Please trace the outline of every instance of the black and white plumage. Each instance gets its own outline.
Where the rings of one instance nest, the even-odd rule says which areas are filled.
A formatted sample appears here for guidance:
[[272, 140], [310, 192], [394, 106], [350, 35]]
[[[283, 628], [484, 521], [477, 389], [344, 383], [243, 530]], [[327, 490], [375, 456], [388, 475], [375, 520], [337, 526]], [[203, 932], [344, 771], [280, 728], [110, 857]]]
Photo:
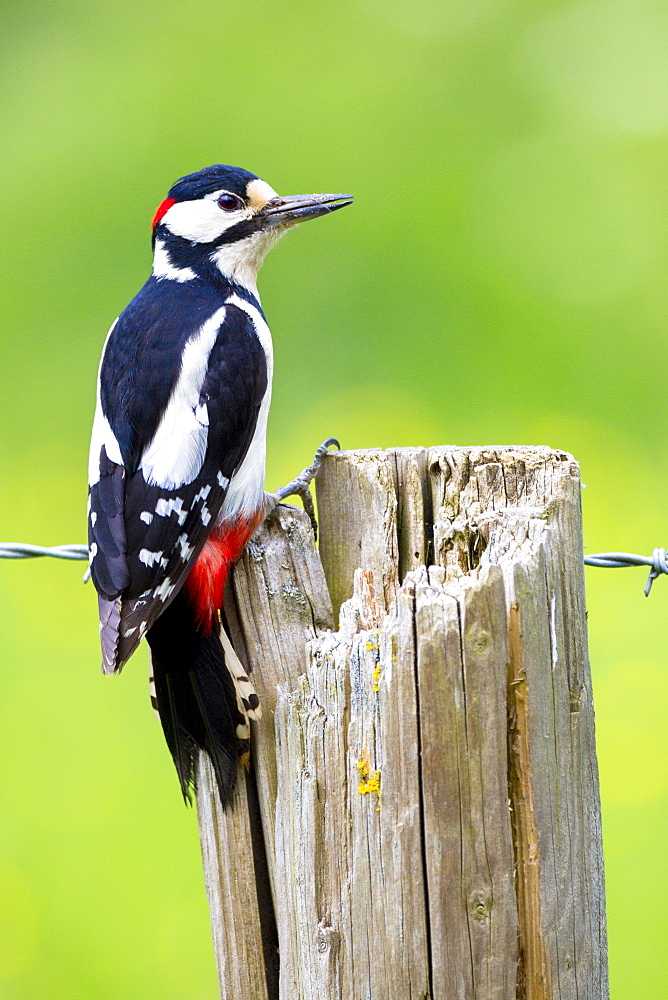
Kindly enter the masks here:
[[102, 355], [89, 464], [89, 545], [91, 572], [99, 597], [103, 671], [118, 672], [145, 635], [152, 650], [157, 706], [185, 795], [194, 784], [197, 750], [205, 748], [213, 760], [223, 801], [227, 801], [233, 788], [237, 756], [247, 749], [248, 719], [260, 715], [257, 698], [221, 627], [220, 612], [227, 571], [273, 502], [264, 491], [265, 448], [273, 364], [271, 337], [257, 294], [256, 275], [265, 255], [287, 228], [350, 203], [348, 195], [313, 195], [282, 198], [258, 176], [237, 168], [216, 165], [178, 180], [158, 209], [153, 224], [154, 265], [151, 277], [111, 327]]

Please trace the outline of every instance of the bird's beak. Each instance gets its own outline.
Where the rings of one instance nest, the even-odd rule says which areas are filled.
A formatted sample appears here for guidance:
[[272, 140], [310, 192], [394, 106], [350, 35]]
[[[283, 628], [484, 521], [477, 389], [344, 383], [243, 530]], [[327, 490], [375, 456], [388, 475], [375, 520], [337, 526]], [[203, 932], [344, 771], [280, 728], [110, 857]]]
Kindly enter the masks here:
[[255, 218], [262, 223], [262, 228], [271, 229], [281, 226], [290, 226], [334, 211], [352, 203], [353, 196], [345, 194], [310, 194], [272, 198], [262, 209]]

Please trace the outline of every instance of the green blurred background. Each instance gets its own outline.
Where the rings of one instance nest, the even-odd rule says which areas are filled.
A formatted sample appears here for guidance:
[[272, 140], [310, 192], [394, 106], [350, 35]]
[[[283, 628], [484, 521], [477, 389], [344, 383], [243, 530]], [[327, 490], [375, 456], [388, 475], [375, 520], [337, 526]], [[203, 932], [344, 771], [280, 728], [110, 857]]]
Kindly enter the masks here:
[[[211, 2], [4, 2], [0, 3], [1, 201], [0, 205], [1, 537], [38, 543], [83, 542], [88, 439], [98, 358], [107, 328], [149, 273], [151, 215], [176, 177], [214, 162], [234, 163], [259, 173], [281, 192], [353, 191], [356, 206], [287, 237], [266, 263], [260, 289], [275, 339], [276, 375], [269, 439], [268, 487], [276, 487], [300, 469], [321, 439], [334, 433], [348, 447], [430, 444], [545, 443], [572, 451], [583, 465], [586, 548], [648, 552], [666, 540], [668, 470], [668, 4], [603, 0], [382, 0]], [[0, 564], [0, 997], [7, 1000], [202, 1000], [217, 995], [194, 812], [183, 807], [172, 765], [146, 697], [146, 652], [139, 653], [118, 681], [100, 676], [94, 592], [81, 586], [81, 565], [46, 561]], [[668, 833], [667, 652], [668, 581], [659, 581], [649, 602], [642, 595], [644, 572], [589, 570], [588, 598], [603, 803], [613, 1000], [648, 1000], [668, 994], [666, 839]]]

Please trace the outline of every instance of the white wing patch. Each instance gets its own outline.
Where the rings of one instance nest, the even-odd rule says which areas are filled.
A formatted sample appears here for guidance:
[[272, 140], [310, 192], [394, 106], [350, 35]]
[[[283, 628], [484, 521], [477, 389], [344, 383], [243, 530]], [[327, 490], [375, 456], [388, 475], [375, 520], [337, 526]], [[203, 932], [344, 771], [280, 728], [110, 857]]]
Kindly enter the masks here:
[[98, 397], [91, 438], [89, 457], [88, 480], [90, 488], [100, 480], [100, 468], [99, 463], [103, 445], [109, 460], [122, 466], [123, 462], [118, 442], [107, 419], [103, 414], [101, 404]]
[[201, 471], [206, 451], [208, 431], [206, 426], [198, 419], [199, 399], [206, 373], [210, 354], [225, 316], [226, 308], [223, 306], [215, 312], [185, 344], [181, 360], [181, 371], [164, 414], [152, 440], [143, 453], [140, 466], [147, 484], [171, 490], [192, 482]]
[[168, 517], [174, 512], [176, 512], [179, 524], [183, 524], [187, 516], [187, 512], [183, 506], [183, 499], [179, 497], [173, 498], [159, 498], [156, 503], [155, 512], [158, 516]]
[[139, 560], [150, 568], [157, 564], [164, 568], [168, 565], [168, 560], [165, 558], [162, 550], [158, 551], [154, 551], [143, 548], [139, 552]]
[[[169, 598], [175, 589], [175, 584], [172, 584], [170, 576], [166, 576], [158, 587], [153, 590], [153, 596], [160, 599], [164, 602]], [[140, 624], [140, 631], [142, 636], [147, 627], [147, 623], [145, 621]]]
[[194, 551], [194, 546], [189, 543], [188, 535], [184, 533], [177, 538], [177, 544], [180, 548], [180, 557], [186, 563]]

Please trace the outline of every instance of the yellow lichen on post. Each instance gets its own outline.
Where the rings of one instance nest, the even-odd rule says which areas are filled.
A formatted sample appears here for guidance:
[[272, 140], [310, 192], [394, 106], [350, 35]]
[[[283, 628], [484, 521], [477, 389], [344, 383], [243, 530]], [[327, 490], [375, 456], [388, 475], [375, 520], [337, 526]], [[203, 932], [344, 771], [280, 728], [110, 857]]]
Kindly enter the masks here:
[[379, 769], [371, 773], [367, 763], [361, 758], [356, 766], [360, 776], [360, 783], [358, 787], [358, 791], [360, 795], [375, 794], [378, 800], [376, 810], [380, 812], [381, 773]]
[[374, 661], [375, 665], [372, 676], [373, 682], [372, 691], [377, 694], [379, 690], [379, 682], [381, 674], [380, 663], [380, 648], [379, 644], [380, 636], [380, 631], [370, 635], [365, 644], [366, 652], [374, 652]]

